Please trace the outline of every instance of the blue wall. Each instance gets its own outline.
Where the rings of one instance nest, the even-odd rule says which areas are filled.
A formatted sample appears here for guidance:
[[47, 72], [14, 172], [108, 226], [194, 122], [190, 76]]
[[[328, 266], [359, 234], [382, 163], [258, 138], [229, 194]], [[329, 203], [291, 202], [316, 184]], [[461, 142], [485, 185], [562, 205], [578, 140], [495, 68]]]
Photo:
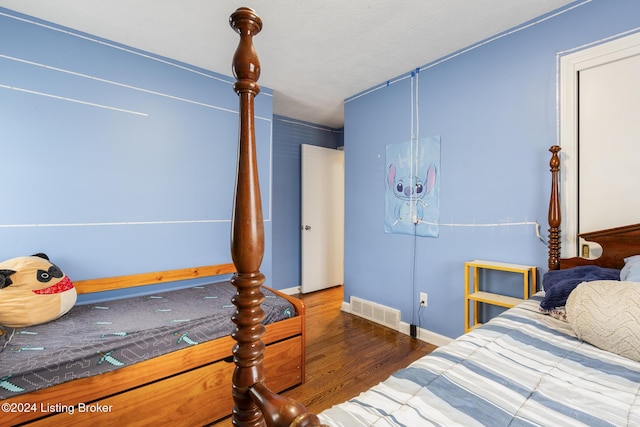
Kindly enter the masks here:
[[[547, 211], [550, 183], [548, 147], [557, 143], [556, 106], [557, 57], [568, 51], [640, 28], [640, 2], [629, 0], [575, 2], [560, 13], [550, 14], [509, 33], [420, 68], [418, 73], [405, 75], [348, 99], [345, 104], [345, 168], [346, 172], [345, 263], [345, 301], [352, 295], [400, 309], [404, 323], [419, 323], [421, 327], [449, 337], [463, 334], [463, 262], [480, 259], [535, 265], [545, 272], [547, 248], [536, 235], [534, 222], [539, 222], [543, 235], [547, 229]], [[422, 137], [441, 135], [440, 237], [428, 238], [384, 233], [385, 145], [410, 140], [412, 128]], [[418, 313], [418, 294], [421, 290], [429, 293], [429, 306], [422, 314]]]
[[343, 145], [343, 131], [294, 120], [280, 116], [274, 116], [273, 127], [273, 213], [273, 221], [272, 228], [275, 238], [273, 242], [273, 276], [272, 280], [276, 289], [282, 289], [300, 286], [301, 274], [300, 270], [301, 262], [300, 228], [301, 224], [301, 145], [305, 144], [331, 148], [336, 148]]
[[[44, 251], [75, 280], [230, 262], [229, 239], [238, 136], [238, 99], [232, 88], [232, 78], [145, 53], [26, 17], [0, 8], [0, 102], [2, 162], [1, 174], [3, 207], [0, 211], [0, 260]], [[265, 88], [256, 99], [256, 131], [265, 223], [266, 249], [262, 270], [271, 281], [271, 172], [272, 92]]]

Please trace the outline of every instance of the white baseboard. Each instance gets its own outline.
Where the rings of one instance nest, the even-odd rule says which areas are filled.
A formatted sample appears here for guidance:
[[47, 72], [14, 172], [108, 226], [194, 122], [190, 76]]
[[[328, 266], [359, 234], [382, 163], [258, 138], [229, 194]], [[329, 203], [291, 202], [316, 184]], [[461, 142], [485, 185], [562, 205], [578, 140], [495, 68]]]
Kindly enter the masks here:
[[349, 302], [343, 301], [342, 304], [341, 310], [348, 313], [351, 313], [351, 306]]
[[[439, 347], [450, 343], [453, 339], [443, 335], [421, 328], [417, 328], [417, 339], [433, 344]], [[399, 331], [407, 335], [410, 335], [410, 325], [405, 322], [401, 322]]]
[[298, 286], [294, 286], [296, 287], [292, 287], [283, 289], [278, 289], [278, 291], [283, 293], [287, 295], [292, 295], [299, 294], [300, 292], [300, 287]]
[[[445, 336], [422, 328], [418, 328], [417, 335], [417, 339], [433, 344], [439, 347], [447, 344], [454, 340], [450, 338]], [[405, 322], [400, 322], [399, 332], [410, 335], [410, 325]], [[351, 313], [351, 307], [349, 302], [343, 301], [342, 303], [341, 310], [348, 313]]]

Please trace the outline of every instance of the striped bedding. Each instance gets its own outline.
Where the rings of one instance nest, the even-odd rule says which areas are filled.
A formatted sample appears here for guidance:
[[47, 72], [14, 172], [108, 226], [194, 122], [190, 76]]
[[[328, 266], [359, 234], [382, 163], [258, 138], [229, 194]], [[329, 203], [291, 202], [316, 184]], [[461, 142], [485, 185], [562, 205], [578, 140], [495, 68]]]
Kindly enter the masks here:
[[569, 324], [538, 312], [543, 293], [537, 293], [534, 297], [496, 317], [482, 327], [460, 337], [394, 374], [388, 379], [351, 400], [328, 409], [319, 415], [323, 423], [332, 426], [467, 426], [640, 426], [640, 363], [599, 349], [577, 339]]

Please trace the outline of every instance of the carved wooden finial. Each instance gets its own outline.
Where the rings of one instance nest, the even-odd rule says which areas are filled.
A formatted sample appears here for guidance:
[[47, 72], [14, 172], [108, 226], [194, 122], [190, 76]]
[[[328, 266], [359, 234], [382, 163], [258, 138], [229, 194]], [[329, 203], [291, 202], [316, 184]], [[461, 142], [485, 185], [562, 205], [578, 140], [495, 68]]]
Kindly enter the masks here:
[[262, 21], [255, 11], [246, 7], [241, 7], [234, 12], [230, 17], [230, 25], [240, 36], [240, 41], [235, 53], [232, 64], [233, 73], [237, 80], [234, 88], [238, 93], [246, 91], [252, 92], [255, 95], [259, 94], [260, 88], [256, 83], [260, 76], [260, 63], [252, 41], [253, 36], [259, 33], [262, 28]]
[[556, 144], [548, 149], [552, 154], [550, 161], [550, 168], [552, 175], [552, 181], [548, 217], [549, 227], [549, 235], [548, 248], [549, 252], [548, 263], [549, 270], [556, 270], [560, 269], [560, 235], [561, 211], [559, 189], [559, 182], [560, 160], [558, 154], [562, 148]]

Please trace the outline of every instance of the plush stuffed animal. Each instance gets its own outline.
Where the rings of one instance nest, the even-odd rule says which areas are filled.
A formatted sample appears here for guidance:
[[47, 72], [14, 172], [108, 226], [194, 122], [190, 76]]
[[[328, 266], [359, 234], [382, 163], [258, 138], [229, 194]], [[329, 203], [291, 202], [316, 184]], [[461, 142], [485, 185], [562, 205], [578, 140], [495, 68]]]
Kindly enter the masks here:
[[25, 327], [43, 323], [56, 319], [69, 311], [76, 302], [77, 294], [74, 286], [70, 279], [55, 265], [51, 263], [46, 255], [41, 253], [31, 256], [19, 257], [0, 262], [0, 324], [9, 327]]

